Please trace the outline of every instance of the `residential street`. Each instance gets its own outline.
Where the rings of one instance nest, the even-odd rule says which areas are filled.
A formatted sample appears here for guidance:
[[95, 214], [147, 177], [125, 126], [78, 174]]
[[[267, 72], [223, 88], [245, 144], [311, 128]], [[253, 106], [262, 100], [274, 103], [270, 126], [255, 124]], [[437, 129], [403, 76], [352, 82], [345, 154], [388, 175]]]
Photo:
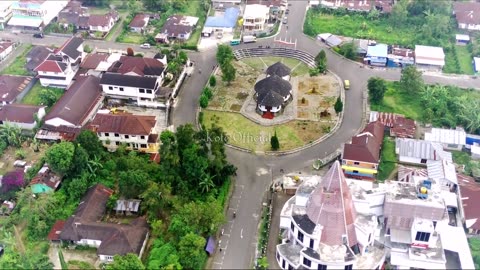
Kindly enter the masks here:
[[[327, 52], [328, 68], [342, 78], [350, 80], [352, 88], [345, 93], [344, 119], [340, 127], [335, 134], [324, 141], [310, 148], [294, 154], [274, 157], [244, 153], [227, 147], [228, 158], [238, 169], [234, 184], [235, 188], [227, 214], [227, 222], [224, 227], [224, 234], [219, 245], [223, 250], [215, 255], [211, 267], [217, 269], [243, 269], [252, 268], [254, 262], [259, 218], [265, 193], [273, 177], [281, 175], [280, 168], [286, 173], [295, 172], [311, 173], [311, 166], [314, 160], [333, 152], [352, 137], [362, 126], [364, 114], [363, 101], [363, 95], [368, 79], [373, 76], [377, 76], [390, 80], [398, 80], [400, 76], [400, 70], [386, 70], [363, 68], [358, 64], [332, 53], [324, 44], [303, 35], [302, 27], [308, 1], [291, 1], [290, 11], [288, 23], [288, 30], [282, 25], [280, 34], [275, 37], [297, 40], [297, 49], [304, 50], [315, 56], [322, 48]], [[195, 62], [195, 71], [192, 76], [187, 78], [177, 98], [172, 114], [172, 123], [175, 127], [188, 123], [195, 123], [199, 96], [210, 75], [213, 67], [216, 63], [215, 56], [216, 51], [213, 47], [211, 50], [189, 53], [191, 60]], [[424, 78], [427, 83], [451, 84], [463, 87], [470, 87], [480, 89], [480, 79], [473, 79], [462, 77], [449, 77], [441, 75], [424, 74]], [[3, 30], [0, 37], [23, 43], [32, 43], [38, 45], [62, 44], [68, 37], [47, 36], [43, 39], [35, 39], [29, 34], [21, 34], [15, 35]], [[97, 41], [87, 40], [85, 44], [101, 49], [118, 49], [125, 50], [130, 46], [136, 51], [154, 53], [157, 51], [140, 49], [139, 45], [125, 44], [120, 44], [113, 41]], [[256, 43], [238, 46], [233, 48], [252, 47], [263, 45], [273, 46], [273, 38], [260, 40]], [[233, 219], [233, 210], [238, 214]]]

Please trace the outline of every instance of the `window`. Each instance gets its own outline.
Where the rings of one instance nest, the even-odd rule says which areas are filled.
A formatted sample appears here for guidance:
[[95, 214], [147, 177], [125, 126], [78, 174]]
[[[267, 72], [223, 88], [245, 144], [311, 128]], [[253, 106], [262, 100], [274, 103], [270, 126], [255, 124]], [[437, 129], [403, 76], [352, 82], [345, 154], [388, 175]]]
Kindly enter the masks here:
[[353, 269], [353, 265], [351, 264], [352, 265], [347, 265], [343, 268], [346, 270], [352, 270]]
[[113, 87], [111, 86], [108, 87], [109, 90], [113, 90]]
[[360, 172], [357, 170], [353, 170], [353, 173], [358, 174]]
[[152, 94], [152, 90], [151, 89], [147, 89], [146, 92], [148, 94]]
[[360, 165], [360, 163], [358, 162], [354, 162], [354, 165]]
[[436, 229], [437, 221], [433, 221], [433, 225], [434, 229]]
[[117, 133], [114, 134], [115, 137], [119, 137], [119, 134]]
[[305, 258], [303, 258], [303, 264], [306, 266], [310, 267], [311, 265], [311, 261], [309, 259]]
[[143, 148], [147, 148], [147, 144], [140, 144], [140, 147]]
[[285, 269], [285, 260], [282, 259], [282, 269]]
[[369, 234], [368, 241], [369, 243], [371, 240], [371, 238], [372, 234]]
[[139, 93], [145, 93], [145, 89], [139, 89]]
[[119, 143], [118, 141], [114, 143], [118, 146], [120, 145], [120, 142]]
[[293, 266], [292, 265], [288, 265], [288, 270], [294, 270]]
[[318, 268], [316, 269], [321, 270], [327, 270], [327, 266], [326, 265], [318, 264]]
[[280, 260], [280, 256], [277, 250], [276, 255], [277, 260]]
[[109, 137], [109, 133], [104, 133], [105, 138], [106, 137]]
[[124, 91], [124, 88], [122, 87], [119, 88], [120, 91]]
[[113, 260], [113, 256], [106, 256], [106, 259], [109, 260]]
[[295, 227], [293, 222], [291, 222], [291, 226], [290, 227], [293, 233]]
[[314, 245], [314, 240], [312, 239], [310, 239], [309, 248], [313, 249]]
[[417, 241], [428, 242], [430, 237], [430, 233], [422, 232], [418, 231], [420, 232], [417, 232], [415, 239]]
[[125, 139], [129, 139], [129, 135], [124, 135]]
[[425, 159], [421, 159], [421, 163], [424, 164], [428, 163], [427, 162], [427, 160]]
[[298, 231], [298, 240], [301, 242], [303, 242], [304, 236], [302, 232]]
[[145, 139], [145, 136], [143, 135], [141, 135], [140, 138], [140, 139], [144, 140], [142, 139]]

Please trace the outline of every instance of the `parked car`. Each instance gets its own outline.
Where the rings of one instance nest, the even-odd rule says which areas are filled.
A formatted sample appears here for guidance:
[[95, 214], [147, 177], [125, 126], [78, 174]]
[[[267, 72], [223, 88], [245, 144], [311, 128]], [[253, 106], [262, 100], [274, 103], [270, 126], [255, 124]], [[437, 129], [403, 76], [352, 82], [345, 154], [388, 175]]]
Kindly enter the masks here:
[[283, 24], [287, 24], [288, 22], [288, 21], [287, 17], [284, 17], [283, 22]]
[[348, 80], [344, 80], [344, 88], [345, 90], [349, 90], [350, 88], [350, 81]]
[[285, 14], [288, 15], [289, 13], [289, 9], [286, 9]]
[[151, 47], [151, 45], [147, 43], [143, 43], [145, 44], [140, 45], [140, 48], [146, 49], [150, 49]]
[[44, 38], [44, 34], [42, 33], [36, 33], [32, 35], [34, 36], [32, 37], [37, 38]]

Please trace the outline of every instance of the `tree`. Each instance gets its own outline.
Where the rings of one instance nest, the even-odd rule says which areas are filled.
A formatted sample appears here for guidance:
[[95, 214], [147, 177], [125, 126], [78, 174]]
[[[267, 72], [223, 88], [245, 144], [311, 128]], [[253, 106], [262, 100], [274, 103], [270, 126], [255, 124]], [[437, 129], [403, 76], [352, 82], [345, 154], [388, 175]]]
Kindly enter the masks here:
[[218, 46], [218, 47], [216, 55], [217, 62], [218, 62], [220, 66], [222, 66], [227, 63], [231, 63], [231, 62], [234, 58], [233, 52], [231, 46], [222, 44]]
[[194, 233], [190, 232], [181, 239], [178, 246], [180, 262], [183, 268], [188, 269], [200, 269], [203, 267], [207, 257], [204, 249], [206, 242], [205, 238]]
[[145, 190], [148, 184], [149, 175], [145, 171], [138, 169], [133, 170], [123, 171], [119, 173], [119, 180], [118, 184], [119, 188], [121, 194], [127, 198], [136, 198], [144, 190]]
[[154, 242], [153, 247], [150, 253], [148, 260], [148, 269], [162, 269], [181, 270], [182, 268], [179, 262], [179, 256], [177, 251], [175, 247], [172, 243], [165, 243], [160, 239], [156, 239]]
[[368, 80], [367, 89], [368, 87], [370, 101], [375, 104], [380, 104], [383, 99], [385, 93], [387, 89], [386, 83], [384, 79], [377, 77], [372, 77]]
[[400, 82], [399, 82], [401, 90], [414, 94], [420, 94], [421, 92], [424, 88], [424, 82], [422, 76], [422, 72], [418, 71], [416, 67], [412, 65], [410, 65], [402, 69]]
[[130, 47], [128, 47], [127, 50], [127, 56], [134, 56], [134, 50]]
[[327, 67], [327, 61], [326, 54], [324, 50], [321, 50], [317, 55], [315, 58], [315, 61], [318, 69], [320, 73], [324, 73], [326, 71]]
[[212, 176], [208, 174], [204, 174], [200, 180], [199, 185], [200, 188], [202, 193], [207, 193], [212, 189], [216, 186], [215, 185], [213, 181], [213, 178], [216, 176]]
[[469, 132], [473, 133], [479, 130], [480, 128], [480, 106], [477, 100], [473, 99], [468, 99], [463, 102], [462, 101], [461, 108], [459, 118], [465, 123], [465, 127]]
[[340, 114], [338, 113], [342, 112], [343, 108], [343, 103], [340, 97], [338, 97], [334, 105], [334, 109], [337, 114]]
[[58, 173], [63, 174], [67, 173], [70, 169], [72, 165], [73, 158], [75, 150], [73, 143], [69, 142], [59, 142], [61, 143], [55, 144], [48, 149], [45, 154], [46, 161], [52, 169], [54, 171]]
[[400, 25], [404, 23], [408, 17], [408, 15], [407, 6], [409, 1], [407, 0], [400, 0], [393, 6], [392, 11], [390, 15], [391, 23], [393, 25]]
[[276, 129], [274, 133], [275, 134], [271, 137], [270, 144], [271, 144], [271, 148], [273, 151], [277, 151], [280, 147], [279, 140], [277, 136]]
[[340, 54], [349, 59], [354, 60], [356, 60], [355, 59], [357, 55], [357, 49], [353, 41], [340, 46]]
[[0, 139], [6, 143], [5, 147], [6, 149], [6, 146], [11, 146], [18, 147], [21, 145], [22, 141], [22, 132], [21, 128], [17, 125], [12, 125], [7, 122], [7, 123], [2, 124], [4, 125], [0, 128]]
[[188, 57], [187, 53], [185, 51], [181, 50], [182, 51], [179, 51], [177, 58], [179, 62], [183, 65], [185, 65], [187, 63]]
[[223, 65], [221, 65], [222, 76], [222, 80], [227, 82], [227, 85], [231, 85], [230, 84], [236, 77], [236, 70], [232, 64], [228, 62]]
[[380, 16], [380, 12], [377, 8], [373, 7], [369, 12], [367, 16], [368, 19], [371, 20], [378, 20], [378, 19]]
[[200, 107], [202, 108], [206, 108], [208, 106], [209, 100], [207, 96], [203, 93], [202, 93], [200, 97], [199, 104], [200, 102]]
[[211, 87], [215, 87], [216, 85], [216, 77], [212, 75], [209, 80], [209, 84]]
[[106, 269], [109, 270], [123, 270], [127, 269], [134, 270], [144, 270], [145, 268], [141, 261], [136, 254], [129, 253], [124, 256], [116, 255], [115, 254], [114, 259], [112, 263], [106, 265]]

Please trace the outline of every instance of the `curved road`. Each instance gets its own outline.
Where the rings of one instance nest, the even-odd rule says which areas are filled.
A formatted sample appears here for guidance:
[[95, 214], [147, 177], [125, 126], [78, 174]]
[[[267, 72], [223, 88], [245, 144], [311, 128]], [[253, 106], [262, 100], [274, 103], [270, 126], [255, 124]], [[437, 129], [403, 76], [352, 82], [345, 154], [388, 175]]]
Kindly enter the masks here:
[[[351, 89], [346, 91], [344, 109], [344, 119], [340, 127], [335, 134], [317, 145], [298, 153], [278, 157], [258, 156], [227, 148], [228, 160], [238, 167], [235, 189], [229, 207], [227, 215], [228, 222], [224, 225], [224, 234], [219, 240], [222, 251], [215, 254], [211, 267], [217, 269], [244, 269], [251, 268], [254, 262], [256, 246], [258, 224], [265, 193], [273, 178], [280, 175], [280, 168], [287, 172], [300, 171], [305, 168], [309, 168], [314, 160], [334, 151], [351, 138], [362, 125], [363, 109], [363, 92], [370, 77], [377, 76], [390, 80], [400, 80], [400, 70], [396, 69], [381, 70], [366, 68], [360, 68], [360, 65], [333, 53], [323, 44], [303, 35], [303, 22], [307, 6], [307, 1], [291, 1], [288, 29], [283, 24], [277, 38], [297, 40], [297, 49], [306, 51], [315, 56], [322, 49], [326, 50], [328, 61], [328, 68], [343, 79], [349, 79], [351, 83]], [[195, 113], [198, 106], [198, 97], [210, 74], [203, 72], [202, 74], [196, 73], [187, 80], [180, 93], [173, 115], [173, 126], [189, 123], [195, 123]], [[440, 75], [424, 75], [424, 80], [428, 83], [453, 84], [462, 87], [480, 88], [480, 81], [463, 77], [451, 77]], [[203, 71], [209, 71], [215, 63], [215, 48], [203, 52], [189, 54], [196, 63], [200, 63]], [[255, 44], [241, 45], [236, 48], [255, 47], [261, 45], [268, 45], [273, 46], [273, 38], [260, 40]], [[232, 215], [233, 211], [237, 211], [237, 217], [233, 220]]]

